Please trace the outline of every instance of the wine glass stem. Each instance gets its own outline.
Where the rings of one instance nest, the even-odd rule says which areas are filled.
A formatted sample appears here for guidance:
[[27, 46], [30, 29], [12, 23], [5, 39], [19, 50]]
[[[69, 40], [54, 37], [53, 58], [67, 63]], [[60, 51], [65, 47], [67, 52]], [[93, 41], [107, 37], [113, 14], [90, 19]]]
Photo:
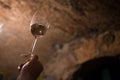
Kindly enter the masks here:
[[37, 38], [36, 36], [32, 47], [31, 51], [30, 55], [31, 53], [31, 57], [33, 54], [33, 50], [34, 52], [35, 46], [36, 44], [38, 39]]

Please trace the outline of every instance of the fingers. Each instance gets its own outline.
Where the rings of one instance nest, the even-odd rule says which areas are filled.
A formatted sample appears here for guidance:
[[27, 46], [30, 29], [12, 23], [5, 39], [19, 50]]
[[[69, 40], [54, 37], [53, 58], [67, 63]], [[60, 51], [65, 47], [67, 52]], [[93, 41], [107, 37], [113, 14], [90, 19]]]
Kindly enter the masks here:
[[26, 60], [26, 61], [22, 63], [18, 66], [18, 70], [21, 71], [21, 70], [26, 63], [30, 61], [31, 60]]
[[42, 70], [43, 70], [43, 66], [39, 60], [37, 55], [33, 55], [35, 56], [32, 56], [30, 61], [28, 65], [31, 66], [35, 66]]
[[35, 78], [37, 78], [43, 70], [43, 67], [40, 61], [39, 60], [37, 55], [33, 55], [29, 60], [28, 59], [26, 63], [25, 61], [25, 63], [20, 65], [18, 69], [20, 70], [20, 74], [26, 76], [24, 75], [29, 74], [29, 76], [31, 76]]
[[33, 55], [30, 60], [31, 61], [38, 61], [38, 56], [37, 55]]
[[29, 61], [29, 65], [30, 65], [37, 62], [38, 60], [38, 56], [37, 55], [33, 55], [30, 59], [27, 60], [23, 63], [18, 66], [18, 70], [21, 71], [21, 70], [26, 63], [28, 64]]
[[24, 64], [20, 64], [18, 67], [18, 69], [20, 72]]

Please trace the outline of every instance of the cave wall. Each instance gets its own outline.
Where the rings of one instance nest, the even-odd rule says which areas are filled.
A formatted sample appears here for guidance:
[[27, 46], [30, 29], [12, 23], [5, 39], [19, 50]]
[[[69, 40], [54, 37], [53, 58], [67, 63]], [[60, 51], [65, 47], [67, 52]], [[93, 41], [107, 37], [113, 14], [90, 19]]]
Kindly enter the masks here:
[[119, 24], [120, 18], [120, 14], [119, 16], [120, 10], [119, 5], [120, 1], [119, 0], [113, 1], [115, 0], [99, 0], [101, 1], [95, 0], [90, 1], [88, 0], [35, 0], [1, 0], [0, 3], [0, 23], [4, 25], [1, 29], [0, 36], [0, 61], [1, 71], [9, 73], [18, 73], [17, 68], [18, 64], [19, 64], [27, 58], [23, 58], [19, 55], [24, 54], [29, 52], [33, 42], [34, 38], [31, 34], [29, 30], [29, 25], [31, 20], [34, 13], [38, 10], [41, 12], [41, 16], [43, 17], [47, 17], [50, 24], [50, 28], [44, 37], [40, 38], [37, 44], [36, 48], [34, 52], [35, 54], [39, 55], [41, 61], [45, 68], [42, 74], [43, 78], [48, 79], [52, 77], [53, 78], [58, 80], [62, 79], [64, 80], [68, 78], [74, 71], [76, 69], [77, 69], [78, 64], [80, 64], [84, 62], [93, 58], [104, 56], [111, 56], [118, 55], [120, 51], [119, 49], [120, 47], [120, 34], [119, 30], [120, 30]]

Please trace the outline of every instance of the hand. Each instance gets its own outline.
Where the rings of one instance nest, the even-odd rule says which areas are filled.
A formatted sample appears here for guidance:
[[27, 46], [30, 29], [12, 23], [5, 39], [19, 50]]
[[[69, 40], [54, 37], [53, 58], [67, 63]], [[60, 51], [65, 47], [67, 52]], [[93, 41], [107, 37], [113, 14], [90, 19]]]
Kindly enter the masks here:
[[20, 72], [19, 78], [25, 78], [23, 79], [19, 79], [22, 80], [27, 80], [30, 79], [28, 80], [32, 79], [30, 80], [35, 79], [33, 80], [37, 79], [38, 75], [39, 76], [43, 69], [43, 67], [39, 60], [38, 61], [38, 57], [39, 56], [36, 55], [32, 56], [30, 60], [28, 60], [23, 64], [22, 64], [17, 68], [21, 71]]

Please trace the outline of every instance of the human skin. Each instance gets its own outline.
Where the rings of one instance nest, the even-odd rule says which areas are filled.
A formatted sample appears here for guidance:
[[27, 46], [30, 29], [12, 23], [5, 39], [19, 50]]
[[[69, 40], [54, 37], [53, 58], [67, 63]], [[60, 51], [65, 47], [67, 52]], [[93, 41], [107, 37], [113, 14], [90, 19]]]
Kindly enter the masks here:
[[43, 69], [43, 67], [40, 61], [39, 60], [37, 55], [32, 56], [29, 60], [28, 60], [24, 63], [19, 66], [19, 68], [20, 72], [18, 77], [17, 80], [37, 80], [38, 75], [39, 76]]

